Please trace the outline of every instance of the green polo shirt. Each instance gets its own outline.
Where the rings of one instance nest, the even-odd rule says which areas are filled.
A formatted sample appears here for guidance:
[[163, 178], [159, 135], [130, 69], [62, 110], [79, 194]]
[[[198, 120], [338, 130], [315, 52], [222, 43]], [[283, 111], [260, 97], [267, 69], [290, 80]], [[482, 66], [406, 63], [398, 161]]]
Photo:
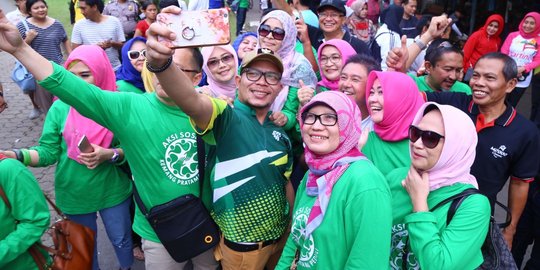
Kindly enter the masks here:
[[[427, 84], [425, 76], [422, 76], [418, 77], [414, 75], [409, 74], [409, 75], [415, 82], [420, 91], [425, 92], [442, 92], [437, 89], [433, 89]], [[450, 89], [449, 91], [452, 92], [460, 92], [468, 94], [466, 95], [471, 95], [471, 91], [470, 87], [466, 84], [458, 81], [456, 81]]]
[[213, 114], [206, 130], [200, 133], [208, 146], [208, 164], [210, 181], [212, 189], [212, 214], [226, 239], [236, 242], [255, 242], [280, 238], [283, 234], [289, 221], [289, 205], [287, 201], [285, 189], [292, 166], [292, 152], [291, 143], [285, 132], [268, 119], [269, 112], [263, 124], [258, 121], [254, 110], [237, 99], [234, 103], [234, 108], [228, 106], [225, 101], [212, 98], [213, 108]]

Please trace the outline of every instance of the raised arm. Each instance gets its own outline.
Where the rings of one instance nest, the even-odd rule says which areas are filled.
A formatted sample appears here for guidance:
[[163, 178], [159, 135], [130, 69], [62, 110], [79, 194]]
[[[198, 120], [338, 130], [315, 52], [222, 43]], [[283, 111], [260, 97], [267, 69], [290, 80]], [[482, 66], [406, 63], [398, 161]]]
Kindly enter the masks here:
[[17, 28], [8, 21], [2, 9], [0, 11], [0, 50], [6, 51], [6, 52], [11, 54], [21, 62], [34, 76], [38, 80], [42, 80], [53, 73], [53, 68], [51, 63], [34, 50], [22, 40], [21, 36]]
[[[157, 23], [153, 23], [147, 31], [147, 62], [150, 67], [154, 69], [160, 69], [166, 67], [164, 71], [155, 73], [162, 88], [168, 95], [180, 108], [183, 111], [190, 116], [199, 129], [206, 130], [213, 112], [213, 106], [210, 98], [195, 91], [190, 79], [185, 75], [183, 71], [172, 64], [172, 57], [174, 50], [169, 47], [170, 42], [176, 38], [176, 35], [167, 28]], [[162, 12], [179, 14], [181, 10], [177, 7], [172, 6], [165, 9]], [[158, 42], [158, 36], [164, 39]]]

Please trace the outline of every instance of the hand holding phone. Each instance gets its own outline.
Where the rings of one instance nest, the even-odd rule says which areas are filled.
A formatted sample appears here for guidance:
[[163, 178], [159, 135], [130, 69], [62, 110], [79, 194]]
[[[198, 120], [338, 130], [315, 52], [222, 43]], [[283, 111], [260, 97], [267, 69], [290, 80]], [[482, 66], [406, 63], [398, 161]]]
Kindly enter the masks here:
[[78, 147], [82, 154], [83, 153], [90, 153], [94, 151], [94, 149], [87, 138], [86, 135], [83, 135], [83, 136], [80, 140], [78, 144]]
[[178, 15], [170, 13], [162, 13], [158, 14], [157, 19], [158, 23], [167, 27], [176, 34], [177, 38], [171, 43], [174, 48], [209, 46], [222, 45], [230, 43], [229, 16], [227, 9], [222, 8], [220, 9], [215, 9], [192, 11], [183, 11]]

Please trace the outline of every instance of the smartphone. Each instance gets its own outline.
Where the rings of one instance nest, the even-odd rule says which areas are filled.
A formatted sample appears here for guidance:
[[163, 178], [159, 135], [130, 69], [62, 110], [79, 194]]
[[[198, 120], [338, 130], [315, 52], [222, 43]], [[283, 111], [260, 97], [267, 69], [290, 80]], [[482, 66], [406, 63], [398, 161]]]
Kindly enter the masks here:
[[199, 47], [230, 44], [229, 12], [224, 8], [215, 9], [192, 11], [182, 11], [179, 15], [164, 13], [157, 14], [157, 22], [166, 26], [176, 33], [177, 37], [172, 43], [172, 47], [176, 48], [189, 47]]
[[86, 135], [83, 135], [83, 136], [80, 140], [78, 144], [78, 146], [79, 150], [83, 153], [90, 153], [94, 151], [94, 149], [87, 138]]

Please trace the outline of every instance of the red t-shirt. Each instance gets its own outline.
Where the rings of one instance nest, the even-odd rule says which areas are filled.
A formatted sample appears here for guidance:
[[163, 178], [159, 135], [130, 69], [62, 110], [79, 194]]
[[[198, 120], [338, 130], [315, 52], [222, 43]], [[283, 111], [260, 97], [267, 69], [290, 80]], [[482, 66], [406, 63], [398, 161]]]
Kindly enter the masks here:
[[140, 30], [144, 38], [147, 38], [146, 33], [149, 27], [149, 25], [146, 20], [141, 20], [137, 23], [136, 28], [136, 29]]

